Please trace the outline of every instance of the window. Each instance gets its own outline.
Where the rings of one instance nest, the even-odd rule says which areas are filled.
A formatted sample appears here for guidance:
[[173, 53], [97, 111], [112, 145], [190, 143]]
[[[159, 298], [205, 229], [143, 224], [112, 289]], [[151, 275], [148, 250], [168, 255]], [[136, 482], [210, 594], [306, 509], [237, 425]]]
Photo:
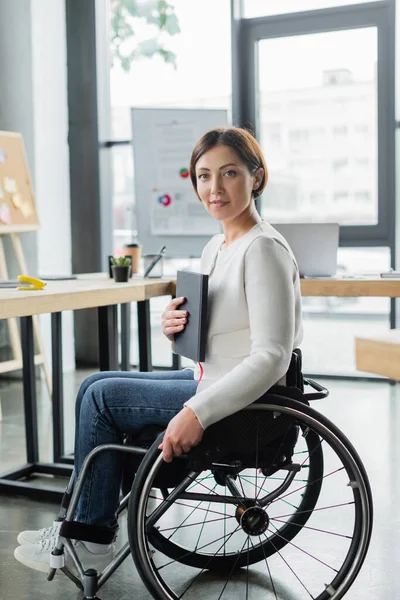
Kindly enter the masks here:
[[335, 159], [333, 162], [333, 171], [336, 173], [338, 173], [344, 170], [348, 167], [348, 160], [347, 158], [344, 158], [340, 159]]
[[[390, 300], [386, 298], [318, 297], [304, 297], [302, 301], [304, 320], [304, 339], [302, 346], [305, 373], [336, 375], [363, 376], [357, 371], [355, 363], [354, 340], [355, 336], [380, 336], [389, 330], [389, 322]], [[345, 274], [363, 274], [375, 276], [384, 271], [388, 271], [390, 266], [390, 252], [387, 247], [365, 248], [339, 248], [338, 255], [338, 272]]]
[[311, 192], [310, 195], [310, 203], [316, 205], [321, 205], [323, 204], [325, 200], [325, 196], [324, 192], [318, 191], [316, 192]]
[[[376, 79], [377, 47], [377, 28], [372, 27], [348, 30], [305, 34], [287, 37], [262, 38], [258, 43], [257, 76], [259, 84], [258, 94], [259, 138], [267, 158], [271, 185], [268, 185], [260, 203], [262, 215], [267, 219], [272, 214], [282, 221], [334, 220], [347, 225], [376, 225], [378, 218], [378, 185], [377, 86]], [[282, 124], [280, 147], [272, 146], [270, 125], [275, 122]], [[367, 211], [355, 198], [353, 190], [368, 190], [371, 196]], [[354, 159], [362, 153], [369, 161], [367, 173], [355, 167]], [[358, 130], [362, 125], [362, 132], [368, 127], [368, 143], [361, 142]], [[326, 199], [309, 193], [322, 190], [326, 193]], [[362, 52], [354, 53], [354, 48], [363, 48]]]
[[273, 123], [271, 124], [267, 124], [265, 127], [266, 136], [269, 141], [270, 142], [275, 144], [278, 145], [281, 143], [281, 125], [278, 123]]
[[369, 1], [367, 0], [244, 0], [244, 18], [252, 18], [282, 14], [292, 13], [302, 11], [349, 5], [361, 4]]
[[364, 204], [368, 204], [372, 201], [370, 192], [366, 190], [367, 191], [356, 191], [354, 195], [354, 198], [356, 202]]
[[333, 198], [335, 203], [339, 203], [337, 204], [344, 202], [348, 200], [348, 192], [344, 191], [340, 191], [338, 192], [334, 192]]
[[[112, 110], [112, 128], [114, 139], [132, 139], [130, 107], [194, 108], [222, 108], [231, 111], [231, 79], [230, 0], [199, 0], [188, 2], [184, 0], [169, 0], [177, 26], [171, 35], [161, 34], [163, 38], [160, 46], [170, 53], [167, 61], [163, 60], [161, 54], [153, 51], [161, 32], [153, 25], [149, 25], [144, 18], [133, 18], [130, 23], [136, 36], [126, 42], [130, 48], [136, 48], [136, 55], [128, 72], [124, 71], [120, 62], [115, 59], [110, 74], [110, 90]], [[115, 146], [113, 150], [114, 186], [113, 208], [114, 214], [114, 250], [120, 247], [136, 232], [135, 211], [133, 154], [130, 146]], [[155, 10], [158, 0], [153, 0]], [[192, 15], [197, 8], [195, 19]]]
[[[127, 42], [130, 49], [135, 49], [136, 55], [127, 73], [116, 59], [110, 73], [110, 91], [112, 111], [113, 140], [128, 140], [132, 139], [131, 122], [131, 107], [190, 108], [207, 108], [226, 109], [230, 120], [231, 104], [231, 27], [230, 0], [168, 0], [174, 15], [172, 35], [161, 34], [155, 25], [149, 25], [144, 18], [136, 18], [130, 22], [136, 37]], [[132, 145], [113, 146], [112, 153], [114, 184], [113, 202], [114, 224], [114, 251], [119, 249], [137, 234], [136, 227], [134, 184], [135, 178]], [[168, 298], [155, 298], [151, 303], [152, 336], [153, 342], [153, 363], [158, 366], [171, 365], [170, 343], [161, 332], [161, 316]], [[166, 261], [164, 272], [175, 275], [177, 268], [199, 268], [198, 259]], [[132, 303], [132, 338], [131, 359], [134, 364], [138, 361], [135, 303]], [[158, 38], [161, 47], [169, 53], [167, 62], [156, 50]], [[135, 2], [138, 7], [151, 6], [151, 0]], [[153, 0], [155, 11], [159, 0]]]
[[348, 130], [347, 126], [343, 125], [341, 126], [335, 126], [333, 129], [333, 135], [336, 137], [342, 137], [347, 135], [348, 134]]

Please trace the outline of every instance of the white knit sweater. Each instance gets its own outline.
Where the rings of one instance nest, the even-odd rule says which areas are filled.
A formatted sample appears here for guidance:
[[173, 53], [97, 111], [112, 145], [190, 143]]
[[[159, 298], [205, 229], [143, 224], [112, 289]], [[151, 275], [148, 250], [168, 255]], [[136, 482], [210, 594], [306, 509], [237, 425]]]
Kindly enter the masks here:
[[[206, 358], [203, 364], [204, 374], [195, 394], [186, 404], [194, 411], [204, 429], [213, 423], [243, 408], [257, 399], [273, 385], [281, 382], [287, 371], [293, 349], [299, 346], [302, 339], [301, 300], [298, 268], [286, 240], [267, 222], [260, 222], [246, 234], [221, 251], [223, 234], [214, 236], [203, 250], [201, 264], [201, 272], [209, 274], [209, 313]], [[195, 369], [195, 378], [199, 379], [199, 370]]]

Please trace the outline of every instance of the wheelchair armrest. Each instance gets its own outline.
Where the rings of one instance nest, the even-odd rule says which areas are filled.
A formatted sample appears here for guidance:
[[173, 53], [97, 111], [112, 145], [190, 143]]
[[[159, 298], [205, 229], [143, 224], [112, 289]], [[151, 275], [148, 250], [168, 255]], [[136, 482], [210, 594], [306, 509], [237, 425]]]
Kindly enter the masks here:
[[304, 378], [304, 384], [309, 386], [313, 388], [317, 392], [305, 393], [303, 394], [303, 398], [308, 401], [311, 401], [326, 398], [329, 394], [329, 390], [318, 383], [312, 379]]

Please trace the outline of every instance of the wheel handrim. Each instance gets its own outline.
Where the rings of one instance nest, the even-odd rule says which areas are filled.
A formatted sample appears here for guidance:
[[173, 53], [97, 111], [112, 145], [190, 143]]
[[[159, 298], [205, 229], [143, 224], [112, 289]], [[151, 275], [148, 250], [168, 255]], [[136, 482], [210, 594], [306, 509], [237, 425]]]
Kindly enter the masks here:
[[[215, 486], [209, 488], [211, 492], [209, 499], [211, 508], [205, 508], [204, 502], [195, 509], [203, 512], [203, 520], [194, 521], [188, 514], [194, 507], [187, 502], [175, 505], [174, 510], [186, 511], [179, 519], [178, 535], [185, 539], [185, 528], [193, 538], [194, 529], [202, 531], [201, 536], [197, 535], [197, 551], [207, 552], [207, 546], [212, 547], [211, 556], [221, 551], [216, 549], [219, 543], [228, 556], [236, 551], [229, 550], [234, 538], [243, 563], [243, 556], [251, 556], [257, 548], [262, 551], [264, 558], [260, 575], [260, 564], [255, 569], [256, 578], [260, 576], [272, 599], [291, 597], [324, 600], [341, 598], [353, 581], [364, 559], [370, 536], [370, 508], [368, 486], [356, 459], [340, 438], [314, 417], [315, 411], [309, 411], [311, 416], [292, 408], [278, 405], [268, 405], [264, 410], [275, 411], [292, 416], [322, 437], [322, 443], [335, 454], [331, 444], [335, 443], [338, 449], [336, 456], [345, 460], [340, 469], [325, 472], [322, 480], [323, 486], [332, 487], [331, 482], [335, 479], [335, 490], [346, 488], [347, 498], [334, 498], [329, 505], [324, 489], [318, 505], [307, 517], [307, 525], [299, 527], [299, 535], [283, 544], [283, 549], [276, 548], [276, 552], [268, 552], [274, 545], [270, 540], [280, 536], [282, 524], [291, 515], [290, 510], [274, 510], [280, 506], [300, 505], [291, 502], [294, 495], [302, 493], [301, 485], [295, 480], [296, 490], [289, 490], [268, 507], [268, 531], [255, 535], [247, 535], [236, 521], [235, 527], [231, 513], [228, 520], [215, 507]], [[169, 575], [177, 568], [172, 561], [160, 562], [159, 552], [152, 554], [145, 531], [146, 513], [151, 482], [161, 463], [159, 458], [149, 472], [142, 490], [136, 519], [137, 535], [141, 548], [139, 561], [143, 573], [154, 593], [160, 598], [182, 598], [186, 600], [197, 597], [200, 579], [204, 579], [204, 569], [178, 566], [183, 580], [176, 583], [176, 575]], [[231, 571], [221, 583], [217, 598], [251, 598], [251, 587], [248, 581], [242, 581], [243, 595], [238, 594], [237, 578]], [[345, 532], [341, 529], [329, 529], [321, 523], [320, 515], [336, 510], [343, 515], [346, 509], [354, 514], [352, 520], [346, 517], [350, 524]], [[249, 476], [245, 473], [239, 487], [246, 494], [251, 486], [259, 491], [252, 496], [260, 497], [260, 490], [267, 491], [264, 484], [249, 482]], [[307, 561], [313, 565], [314, 579], [323, 577], [323, 583], [314, 584], [298, 573]], [[286, 581], [290, 573], [290, 589], [299, 588], [293, 596], [284, 596], [287, 592], [282, 582]], [[340, 561], [327, 561], [324, 556], [337, 551], [341, 545]], [[321, 536], [329, 540], [322, 551], [316, 547], [315, 539], [321, 544]], [[208, 479], [199, 479], [194, 485], [208, 488]], [[213, 529], [213, 541], [205, 533], [205, 528]], [[222, 522], [225, 529], [222, 536], [216, 533]], [[256, 405], [249, 410], [261, 410]], [[349, 475], [352, 486], [347, 486]], [[250, 562], [245, 571], [249, 572]], [[173, 514], [169, 511], [168, 520]], [[157, 526], [164, 527], [161, 521]], [[243, 573], [238, 580], [243, 580]]]

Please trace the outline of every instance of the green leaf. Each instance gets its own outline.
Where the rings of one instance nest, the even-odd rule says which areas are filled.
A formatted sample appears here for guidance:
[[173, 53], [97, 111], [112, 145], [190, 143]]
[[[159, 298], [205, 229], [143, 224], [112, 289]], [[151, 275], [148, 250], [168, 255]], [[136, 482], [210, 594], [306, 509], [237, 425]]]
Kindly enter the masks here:
[[168, 64], [172, 64], [176, 69], [176, 54], [162, 47], [157, 36], [148, 39], [138, 43], [135, 49], [129, 53], [122, 52], [125, 42], [135, 42], [135, 20], [144, 18], [148, 25], [157, 27], [160, 33], [164, 32], [171, 36], [180, 32], [179, 22], [174, 10], [174, 6], [166, 0], [148, 0], [144, 2], [138, 2], [138, 0], [110, 0], [111, 14], [111, 29], [110, 36], [111, 52], [113, 63], [118, 61], [124, 71], [129, 72], [133, 61], [141, 57], [150, 58], [157, 54]]
[[167, 64], [172, 64], [176, 70], [177, 67], [176, 58], [176, 54], [172, 52], [164, 49], [160, 47], [158, 50], [158, 53], [163, 59]]
[[169, 15], [166, 22], [166, 30], [168, 34], [172, 36], [177, 34], [180, 33], [179, 21], [175, 14], [171, 15]]
[[119, 256], [121, 257], [112, 257], [111, 260], [111, 264], [114, 266], [129, 266], [131, 263], [131, 258], [129, 257]]

